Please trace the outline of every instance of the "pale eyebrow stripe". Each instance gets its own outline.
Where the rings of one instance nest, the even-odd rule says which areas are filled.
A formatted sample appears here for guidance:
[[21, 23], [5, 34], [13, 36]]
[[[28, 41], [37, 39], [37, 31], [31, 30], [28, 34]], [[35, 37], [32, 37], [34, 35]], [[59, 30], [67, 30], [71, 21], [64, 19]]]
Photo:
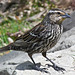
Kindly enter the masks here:
[[61, 11], [53, 11], [52, 10], [48, 11], [51, 13], [57, 12], [55, 13], [59, 12], [64, 15], [65, 15], [65, 13]]
[[65, 15], [65, 13], [60, 11], [59, 12], [63, 15]]
[[[58, 12], [58, 11], [54, 11], [50, 10], [49, 12], [51, 13]], [[59, 12], [60, 12], [61, 11], [59, 11]]]

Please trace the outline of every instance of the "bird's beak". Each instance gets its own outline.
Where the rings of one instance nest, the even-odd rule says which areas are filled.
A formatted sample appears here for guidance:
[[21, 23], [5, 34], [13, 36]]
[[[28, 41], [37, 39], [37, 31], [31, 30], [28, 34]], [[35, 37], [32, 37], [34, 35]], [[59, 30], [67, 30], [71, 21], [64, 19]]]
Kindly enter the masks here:
[[66, 13], [65, 15], [62, 15], [62, 18], [71, 18], [71, 16]]

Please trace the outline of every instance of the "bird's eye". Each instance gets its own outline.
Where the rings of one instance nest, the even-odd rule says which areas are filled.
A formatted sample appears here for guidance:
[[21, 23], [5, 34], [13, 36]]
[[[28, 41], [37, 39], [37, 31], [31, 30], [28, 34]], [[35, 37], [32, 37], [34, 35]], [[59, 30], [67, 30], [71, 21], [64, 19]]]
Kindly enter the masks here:
[[60, 12], [57, 13], [60, 14]]

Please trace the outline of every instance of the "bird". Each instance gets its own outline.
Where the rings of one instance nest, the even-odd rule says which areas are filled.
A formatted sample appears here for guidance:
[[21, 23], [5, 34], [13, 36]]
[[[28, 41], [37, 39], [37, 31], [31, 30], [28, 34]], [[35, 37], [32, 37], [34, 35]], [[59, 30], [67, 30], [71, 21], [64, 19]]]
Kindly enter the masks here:
[[69, 14], [62, 10], [57, 8], [53, 9], [49, 10], [49, 11], [41, 22], [35, 26], [31, 29], [29, 30], [19, 37], [12, 43], [11, 43], [8, 45], [4, 47], [0, 48], [0, 52], [8, 51], [9, 50], [22, 51], [28, 53], [28, 55], [32, 61], [34, 65], [36, 70], [43, 72], [44, 72], [48, 73], [47, 72], [44, 68], [40, 68], [39, 65], [38, 67], [34, 60], [32, 56], [33, 54], [37, 53], [41, 53], [42, 55], [43, 56], [49, 61], [52, 63], [52, 67], [57, 71], [65, 71], [65, 69], [56, 65], [52, 60], [48, 58], [46, 52], [47, 54], [48, 49], [49, 50], [56, 45], [56, 44], [59, 40], [61, 36], [61, 35], [63, 32], [63, 27], [62, 23], [64, 19], [69, 18], [71, 18]]

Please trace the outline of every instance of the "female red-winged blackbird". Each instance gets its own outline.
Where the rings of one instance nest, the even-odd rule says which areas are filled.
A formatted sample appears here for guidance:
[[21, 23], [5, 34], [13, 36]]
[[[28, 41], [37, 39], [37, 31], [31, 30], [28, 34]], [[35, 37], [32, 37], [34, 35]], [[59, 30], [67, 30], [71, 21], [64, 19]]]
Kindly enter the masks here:
[[64, 18], [70, 18], [70, 16], [66, 13], [63, 11], [59, 9], [53, 9], [49, 11], [45, 17], [42, 22], [37, 25], [30, 30], [28, 31], [23, 35], [16, 39], [16, 41], [4, 47], [0, 48], [0, 52], [10, 50], [22, 51], [27, 52], [29, 56], [33, 62], [35, 66], [36, 70], [47, 72], [48, 71], [44, 71], [46, 70], [40, 68], [40, 67], [37, 66], [32, 57], [33, 54], [38, 53], [42, 53], [43, 56], [53, 64], [52, 67], [56, 70], [59, 71], [63, 71], [66, 69], [57, 66], [57, 65], [54, 64], [55, 63], [51, 61], [46, 55], [47, 50], [48, 50], [54, 46], [58, 41], [63, 30], [63, 26], [61, 24]]

